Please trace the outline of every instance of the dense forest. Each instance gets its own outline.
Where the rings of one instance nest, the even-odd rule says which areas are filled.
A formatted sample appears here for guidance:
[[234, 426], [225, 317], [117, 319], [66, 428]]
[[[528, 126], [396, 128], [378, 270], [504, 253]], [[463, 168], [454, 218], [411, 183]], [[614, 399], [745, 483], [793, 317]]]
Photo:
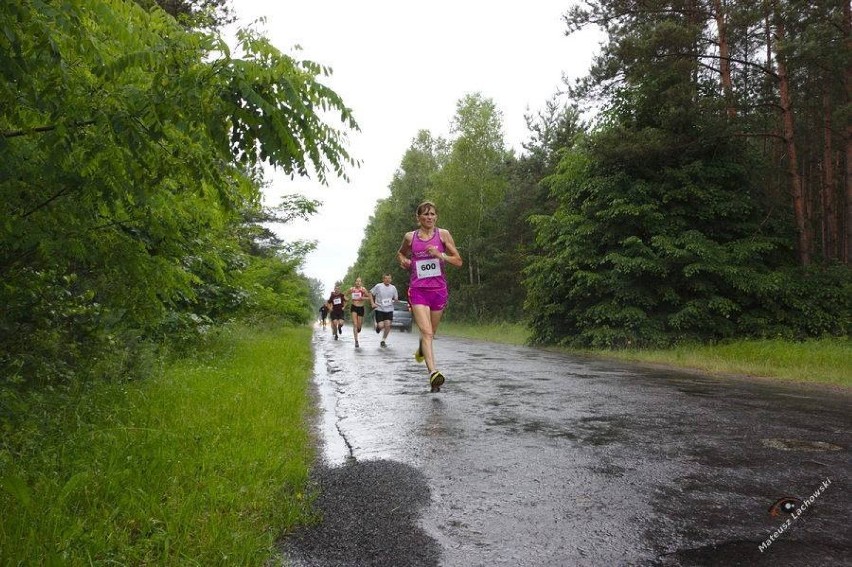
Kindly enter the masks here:
[[[389, 269], [403, 291], [408, 277], [392, 261], [405, 231], [413, 229], [416, 204], [427, 198], [437, 202], [441, 226], [450, 229], [465, 260], [464, 269], [451, 271], [451, 319], [527, 321], [535, 342], [615, 347], [759, 336], [803, 337], [847, 334], [850, 314], [850, 198], [852, 62], [849, 3], [836, 0], [704, 0], [656, 1], [589, 0], [564, 12], [565, 32], [597, 25], [607, 37], [587, 77], [568, 85], [528, 119], [530, 136], [521, 153], [506, 149], [500, 109], [482, 92], [460, 97], [448, 140], [418, 131], [367, 226], [357, 259], [343, 279], [376, 282]], [[0, 189], [2, 216], [0, 227], [0, 384], [17, 388], [94, 377], [139, 377], [163, 354], [232, 319], [265, 317], [300, 325], [312, 319], [318, 286], [299, 272], [309, 244], [281, 242], [268, 227], [313, 214], [317, 201], [290, 197], [275, 207], [263, 207], [264, 166], [324, 181], [356, 166], [345, 145], [346, 132], [358, 128], [353, 111], [323, 82], [330, 69], [283, 53], [254, 29], [240, 30], [233, 46], [222, 39], [221, 28], [234, 20], [228, 0], [23, 0], [0, 3]], [[0, 410], [12, 403], [0, 387]]]
[[[302, 324], [312, 319], [313, 284], [298, 272], [306, 251], [304, 245], [281, 242], [266, 226], [311, 214], [318, 203], [291, 197], [275, 207], [262, 207], [263, 165], [268, 164], [293, 175], [340, 176], [353, 164], [343, 143], [345, 132], [357, 127], [352, 114], [337, 94], [322, 84], [329, 69], [282, 53], [252, 29], [240, 31], [233, 53], [218, 31], [233, 18], [224, 0], [174, 0], [129, 2], [121, 0], [18, 1], [0, 3], [0, 189], [2, 213], [0, 227], [0, 386], [63, 383], [88, 377], [139, 377], [169, 349], [192, 341], [217, 325], [236, 318], [265, 317]], [[7, 401], [0, 387], [0, 418]]]
[[423, 131], [416, 134], [389, 185], [390, 196], [376, 204], [355, 261], [342, 280], [378, 281], [387, 270], [404, 291], [409, 277], [393, 261], [404, 232], [415, 228], [415, 205], [428, 198], [438, 205], [440, 226], [450, 230], [465, 261], [465, 269], [450, 271], [451, 302], [447, 317], [466, 321], [524, 320], [530, 325], [533, 342], [588, 347], [664, 346], [686, 341], [711, 342], [736, 337], [780, 337], [794, 339], [848, 333], [852, 282], [849, 266], [851, 219], [850, 170], [852, 163], [852, 52], [850, 4], [836, 0], [770, 0], [758, 2], [715, 0], [650, 1], [588, 0], [563, 15], [567, 35], [586, 26], [599, 26], [607, 36], [589, 74], [546, 102], [543, 111], [527, 117], [530, 134], [521, 156], [505, 147], [500, 109], [484, 93], [471, 93], [459, 100], [448, 140]]

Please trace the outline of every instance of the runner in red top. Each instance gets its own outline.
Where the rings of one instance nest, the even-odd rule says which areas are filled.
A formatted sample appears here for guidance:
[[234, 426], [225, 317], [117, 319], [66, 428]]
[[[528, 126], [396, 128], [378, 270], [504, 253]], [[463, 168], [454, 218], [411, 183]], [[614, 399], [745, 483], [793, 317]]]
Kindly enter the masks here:
[[448, 300], [448, 290], [444, 269], [447, 263], [461, 268], [463, 262], [449, 231], [436, 227], [437, 211], [435, 204], [427, 201], [420, 204], [417, 209], [416, 216], [420, 228], [406, 234], [397, 254], [397, 258], [401, 267], [411, 271], [408, 296], [413, 316], [421, 334], [420, 345], [414, 356], [418, 363], [425, 360], [430, 376], [431, 392], [438, 392], [445, 379], [442, 373], [436, 369], [435, 358], [433, 350], [433, 340]]
[[365, 301], [372, 301], [372, 297], [369, 291], [362, 284], [362, 278], [356, 278], [354, 286], [350, 288], [346, 292], [349, 297], [351, 307], [350, 307], [353, 323], [353, 330], [355, 341], [355, 347], [359, 348], [359, 343], [358, 336], [361, 330], [365, 311]]

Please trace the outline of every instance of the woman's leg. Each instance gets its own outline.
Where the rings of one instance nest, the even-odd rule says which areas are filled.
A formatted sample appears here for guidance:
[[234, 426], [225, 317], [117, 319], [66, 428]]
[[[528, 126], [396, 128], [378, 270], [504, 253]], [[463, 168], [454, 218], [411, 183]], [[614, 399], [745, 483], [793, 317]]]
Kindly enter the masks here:
[[351, 314], [352, 315], [353, 331], [354, 338], [356, 346], [358, 345], [358, 334], [361, 326], [360, 317], [354, 310]]
[[428, 367], [431, 372], [437, 368], [436, 358], [434, 354], [434, 338], [437, 333], [438, 327], [442, 318], [443, 310], [439, 311], [430, 311], [430, 319], [432, 334], [429, 347], [429, 351], [432, 361], [432, 366]]
[[442, 318], [443, 310], [438, 311], [431, 311], [431, 321], [432, 325], [433, 335], [436, 335], [440, 322]]
[[442, 311], [431, 311], [429, 307], [425, 305], [412, 305], [412, 313], [420, 331], [420, 347], [421, 353], [425, 359], [427, 368], [430, 373], [435, 370], [435, 359], [433, 349], [433, 340], [435, 331], [440, 321], [442, 315]]

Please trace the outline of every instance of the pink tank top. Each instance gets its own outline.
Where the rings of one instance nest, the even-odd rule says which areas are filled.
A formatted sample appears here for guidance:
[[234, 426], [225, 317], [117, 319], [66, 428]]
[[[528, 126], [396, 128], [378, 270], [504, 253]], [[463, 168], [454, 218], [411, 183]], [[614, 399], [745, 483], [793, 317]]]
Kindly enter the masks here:
[[441, 260], [432, 256], [427, 250], [427, 246], [433, 245], [441, 252], [445, 252], [445, 247], [440, 238], [439, 228], [435, 227], [432, 238], [426, 241], [421, 240], [418, 235], [419, 230], [412, 233], [411, 254], [412, 261], [409, 287], [424, 289], [446, 288], [445, 263]]

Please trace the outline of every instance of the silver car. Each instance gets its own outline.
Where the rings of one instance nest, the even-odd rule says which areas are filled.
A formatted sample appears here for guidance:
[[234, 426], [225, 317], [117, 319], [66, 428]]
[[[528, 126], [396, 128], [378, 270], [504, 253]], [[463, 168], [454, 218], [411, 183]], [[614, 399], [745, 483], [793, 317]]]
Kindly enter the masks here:
[[411, 333], [412, 327], [413, 319], [409, 303], [406, 301], [394, 301], [393, 321], [392, 319], [391, 326]]

